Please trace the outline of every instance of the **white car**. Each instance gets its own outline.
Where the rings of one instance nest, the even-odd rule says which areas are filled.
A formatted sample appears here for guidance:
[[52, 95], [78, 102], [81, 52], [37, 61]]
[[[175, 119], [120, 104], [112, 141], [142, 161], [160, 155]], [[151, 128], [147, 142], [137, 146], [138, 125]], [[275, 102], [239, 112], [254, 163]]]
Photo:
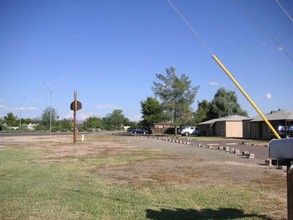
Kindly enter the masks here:
[[181, 135], [189, 136], [190, 135], [195, 135], [200, 136], [201, 134], [200, 130], [198, 130], [200, 129], [194, 126], [185, 126], [183, 127], [182, 127], [181, 131]]

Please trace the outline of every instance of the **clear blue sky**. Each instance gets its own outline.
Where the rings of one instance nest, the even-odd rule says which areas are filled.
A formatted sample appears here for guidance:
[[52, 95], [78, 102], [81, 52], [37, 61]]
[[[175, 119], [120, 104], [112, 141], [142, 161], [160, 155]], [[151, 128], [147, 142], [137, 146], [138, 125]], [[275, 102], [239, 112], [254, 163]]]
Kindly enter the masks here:
[[[174, 66], [178, 75], [185, 73], [192, 81], [193, 86], [200, 86], [193, 108], [197, 110], [197, 100], [211, 100], [220, 87], [236, 91], [240, 105], [252, 116], [257, 114], [246, 100], [212, 58], [210, 54], [176, 13], [166, 0], [91, 0], [87, 1], [75, 0], [13, 0], [0, 0], [0, 118], [11, 112], [18, 116], [22, 107], [22, 117], [27, 118], [40, 117], [44, 109], [50, 105], [50, 91], [52, 91], [52, 105], [57, 111], [60, 118], [73, 117], [68, 107], [73, 100], [74, 89], [78, 94], [78, 100], [82, 102], [84, 108], [77, 113], [80, 120], [91, 115], [103, 117], [115, 109], [122, 109], [125, 115], [132, 120], [138, 120], [141, 111], [140, 102], [153, 94], [151, 88], [156, 78], [156, 73], [165, 73], [165, 69]], [[293, 61], [285, 54], [284, 50], [293, 57], [293, 23], [290, 19], [274, 0], [239, 0], [239, 2], [255, 19], [283, 48], [278, 47], [270, 37], [261, 30], [239, 5], [236, 0], [172, 0], [172, 2], [226, 66], [264, 113], [281, 108], [293, 110], [292, 90], [293, 78]], [[289, 15], [293, 16], [293, 2], [289, 0], [279, 0]]]

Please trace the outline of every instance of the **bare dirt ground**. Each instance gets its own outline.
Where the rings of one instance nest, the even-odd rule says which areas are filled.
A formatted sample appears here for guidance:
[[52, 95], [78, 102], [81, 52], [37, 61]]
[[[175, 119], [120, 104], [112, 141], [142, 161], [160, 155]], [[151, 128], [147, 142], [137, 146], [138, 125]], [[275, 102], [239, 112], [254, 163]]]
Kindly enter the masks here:
[[138, 160], [115, 166], [100, 166], [91, 171], [117, 184], [168, 184], [177, 187], [189, 187], [195, 185], [199, 185], [216, 184], [228, 187], [235, 184], [240, 184], [244, 187], [252, 187], [267, 196], [271, 200], [268, 204], [272, 206], [278, 206], [280, 216], [284, 216], [284, 210], [286, 210], [286, 174], [285, 170], [278, 170], [274, 167], [263, 166], [263, 160], [255, 159], [246, 159], [229, 153], [192, 146], [166, 142], [160, 140], [149, 138], [122, 136], [106, 136], [97, 139], [91, 135], [86, 135], [84, 142], [72, 143], [72, 136], [32, 136], [0, 137], [0, 147], [34, 148], [46, 151], [48, 156], [39, 159], [39, 162], [61, 161], [70, 157], [73, 161], [75, 155], [97, 154], [98, 155], [118, 155], [133, 154], [142, 155], [147, 151], [151, 153], [153, 157]]
[[72, 143], [72, 136], [67, 136], [54, 135], [50, 136], [16, 136], [0, 137], [0, 145], [3, 146], [29, 148], [33, 148], [43, 150], [49, 152], [49, 156], [41, 160], [61, 160], [70, 156], [92, 154], [113, 155], [131, 153], [139, 154], [139, 149], [143, 150], [148, 149], [153, 151], [162, 158], [139, 160], [139, 163], [131, 164], [126, 167], [121, 166], [117, 167], [106, 167], [99, 172], [108, 178], [118, 181], [136, 182], [141, 181], [163, 182], [174, 183], [178, 182], [182, 184], [208, 183], [231, 183], [236, 184], [240, 182], [248, 184], [257, 183], [263, 183], [267, 184], [271, 182], [273, 187], [279, 196], [280, 189], [286, 189], [285, 179], [287, 173], [283, 170], [278, 170], [273, 167], [263, 166], [263, 160], [259, 159], [248, 159], [220, 151], [211, 150], [198, 147], [166, 142], [154, 139], [138, 137], [117, 137], [109, 136], [95, 141], [89, 134], [84, 142]]

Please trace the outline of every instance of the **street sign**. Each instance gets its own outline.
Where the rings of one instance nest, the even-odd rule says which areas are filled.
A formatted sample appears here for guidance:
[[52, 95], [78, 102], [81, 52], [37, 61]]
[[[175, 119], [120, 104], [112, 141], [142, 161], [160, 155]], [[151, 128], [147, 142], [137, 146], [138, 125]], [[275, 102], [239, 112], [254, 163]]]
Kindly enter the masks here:
[[76, 110], [75, 107], [75, 102], [73, 101], [70, 105], [70, 110], [74, 110], [77, 111], [81, 109], [82, 109], [82, 103], [78, 101], [76, 101]]

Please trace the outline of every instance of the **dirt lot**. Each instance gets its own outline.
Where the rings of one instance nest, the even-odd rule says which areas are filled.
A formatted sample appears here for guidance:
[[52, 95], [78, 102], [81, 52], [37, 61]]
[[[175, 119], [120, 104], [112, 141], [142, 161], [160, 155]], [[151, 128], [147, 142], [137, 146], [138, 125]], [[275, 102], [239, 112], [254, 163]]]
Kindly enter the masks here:
[[261, 165], [264, 161], [261, 159], [248, 159], [221, 151], [216, 151], [198, 147], [166, 142], [154, 139], [139, 137], [130, 137], [106, 138], [102, 141], [96, 142], [91, 135], [87, 136], [85, 141], [72, 144], [72, 136], [51, 135], [53, 136], [16, 136], [0, 137], [0, 146], [6, 146], [37, 148], [51, 152], [48, 157], [41, 160], [51, 161], [58, 161], [69, 156], [91, 154], [117, 154], [126, 152], [139, 154], [139, 149], [144, 150], [149, 149], [156, 152], [163, 158], [141, 160], [137, 163], [131, 165], [115, 167], [105, 167], [99, 171], [101, 175], [119, 182], [143, 182], [145, 181], [158, 182], [178, 183], [187, 185], [191, 184], [204, 183], [208, 184], [215, 183], [242, 183], [250, 185], [256, 183], [260, 186], [262, 184], [270, 184], [278, 196], [285, 193], [285, 180], [286, 174], [284, 170], [278, 170], [273, 167], [269, 167]]
[[70, 157], [74, 162], [74, 155], [100, 154], [101, 155], [116, 155], [135, 154], [140, 155], [144, 152], [149, 152], [154, 156], [151, 158], [141, 158], [135, 161], [117, 166], [107, 166], [107, 164], [91, 168], [91, 172], [94, 172], [108, 180], [117, 184], [139, 185], [150, 184], [166, 184], [178, 187], [189, 187], [195, 185], [222, 185], [228, 187], [235, 184], [245, 187], [252, 187], [269, 198], [268, 205], [272, 207], [273, 216], [285, 217], [286, 213], [286, 171], [262, 165], [264, 160], [254, 159], [247, 159], [221, 151], [211, 150], [194, 146], [171, 143], [160, 140], [149, 138], [122, 136], [123, 137], [110, 136], [106, 136], [97, 140], [91, 135], [85, 135], [85, 141], [72, 144], [72, 136], [53, 136], [34, 136], [0, 137], [0, 147], [16, 147], [35, 148], [50, 153], [45, 157], [33, 162], [41, 163], [61, 161]]

